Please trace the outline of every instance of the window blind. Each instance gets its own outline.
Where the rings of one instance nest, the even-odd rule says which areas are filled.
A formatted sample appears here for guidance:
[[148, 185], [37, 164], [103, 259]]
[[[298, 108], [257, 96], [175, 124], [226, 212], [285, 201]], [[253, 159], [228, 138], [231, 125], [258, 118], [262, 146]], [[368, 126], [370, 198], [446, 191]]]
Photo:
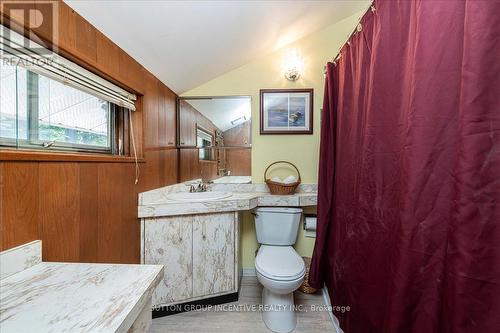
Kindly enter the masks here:
[[0, 56], [3, 61], [9, 61], [14, 65], [22, 66], [31, 71], [49, 77], [62, 83], [87, 92], [100, 98], [133, 111], [137, 110], [134, 103], [136, 96], [76, 64], [47, 49], [4, 26], [0, 24]]

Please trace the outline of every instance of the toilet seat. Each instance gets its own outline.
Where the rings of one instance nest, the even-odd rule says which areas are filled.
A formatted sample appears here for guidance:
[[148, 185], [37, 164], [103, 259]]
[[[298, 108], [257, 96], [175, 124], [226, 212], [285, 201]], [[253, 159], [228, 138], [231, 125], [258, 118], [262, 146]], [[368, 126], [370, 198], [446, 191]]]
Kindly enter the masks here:
[[305, 265], [303, 260], [291, 246], [277, 246], [261, 245], [255, 260], [255, 264], [257, 272], [269, 279], [279, 281], [288, 281], [300, 279], [305, 275]]

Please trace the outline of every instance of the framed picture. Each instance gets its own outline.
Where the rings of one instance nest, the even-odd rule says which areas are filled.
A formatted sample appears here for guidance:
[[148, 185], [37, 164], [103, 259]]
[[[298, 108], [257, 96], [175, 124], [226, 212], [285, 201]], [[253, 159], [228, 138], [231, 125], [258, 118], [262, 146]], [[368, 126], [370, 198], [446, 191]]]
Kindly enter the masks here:
[[313, 89], [262, 89], [260, 92], [260, 134], [313, 134]]

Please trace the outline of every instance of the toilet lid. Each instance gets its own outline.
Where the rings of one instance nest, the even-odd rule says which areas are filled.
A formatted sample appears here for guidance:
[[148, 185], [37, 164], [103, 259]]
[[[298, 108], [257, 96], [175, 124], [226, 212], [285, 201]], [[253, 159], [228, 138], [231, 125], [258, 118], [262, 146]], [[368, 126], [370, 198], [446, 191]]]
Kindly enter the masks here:
[[303, 259], [299, 256], [291, 246], [273, 246], [261, 245], [255, 260], [256, 270], [261, 274], [271, 279], [280, 280], [292, 280], [300, 278], [304, 274], [305, 266]]

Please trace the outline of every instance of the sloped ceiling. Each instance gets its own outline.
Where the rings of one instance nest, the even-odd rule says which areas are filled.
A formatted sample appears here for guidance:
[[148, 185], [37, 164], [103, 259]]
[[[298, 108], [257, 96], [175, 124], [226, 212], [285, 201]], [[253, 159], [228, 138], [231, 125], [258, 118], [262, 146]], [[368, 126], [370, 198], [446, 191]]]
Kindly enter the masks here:
[[186, 99], [187, 104], [188, 103], [201, 113], [207, 118], [212, 121], [217, 128], [224, 132], [238, 125], [241, 122], [235, 123], [235, 120], [251, 120], [251, 102], [250, 97], [240, 97], [236, 96], [234, 97], [200, 99], [199, 98], [193, 99]]
[[240, 1], [183, 1], [65, 0], [65, 2], [133, 57], [174, 91], [180, 94], [235, 68], [284, 46], [366, 8], [367, 1]]

